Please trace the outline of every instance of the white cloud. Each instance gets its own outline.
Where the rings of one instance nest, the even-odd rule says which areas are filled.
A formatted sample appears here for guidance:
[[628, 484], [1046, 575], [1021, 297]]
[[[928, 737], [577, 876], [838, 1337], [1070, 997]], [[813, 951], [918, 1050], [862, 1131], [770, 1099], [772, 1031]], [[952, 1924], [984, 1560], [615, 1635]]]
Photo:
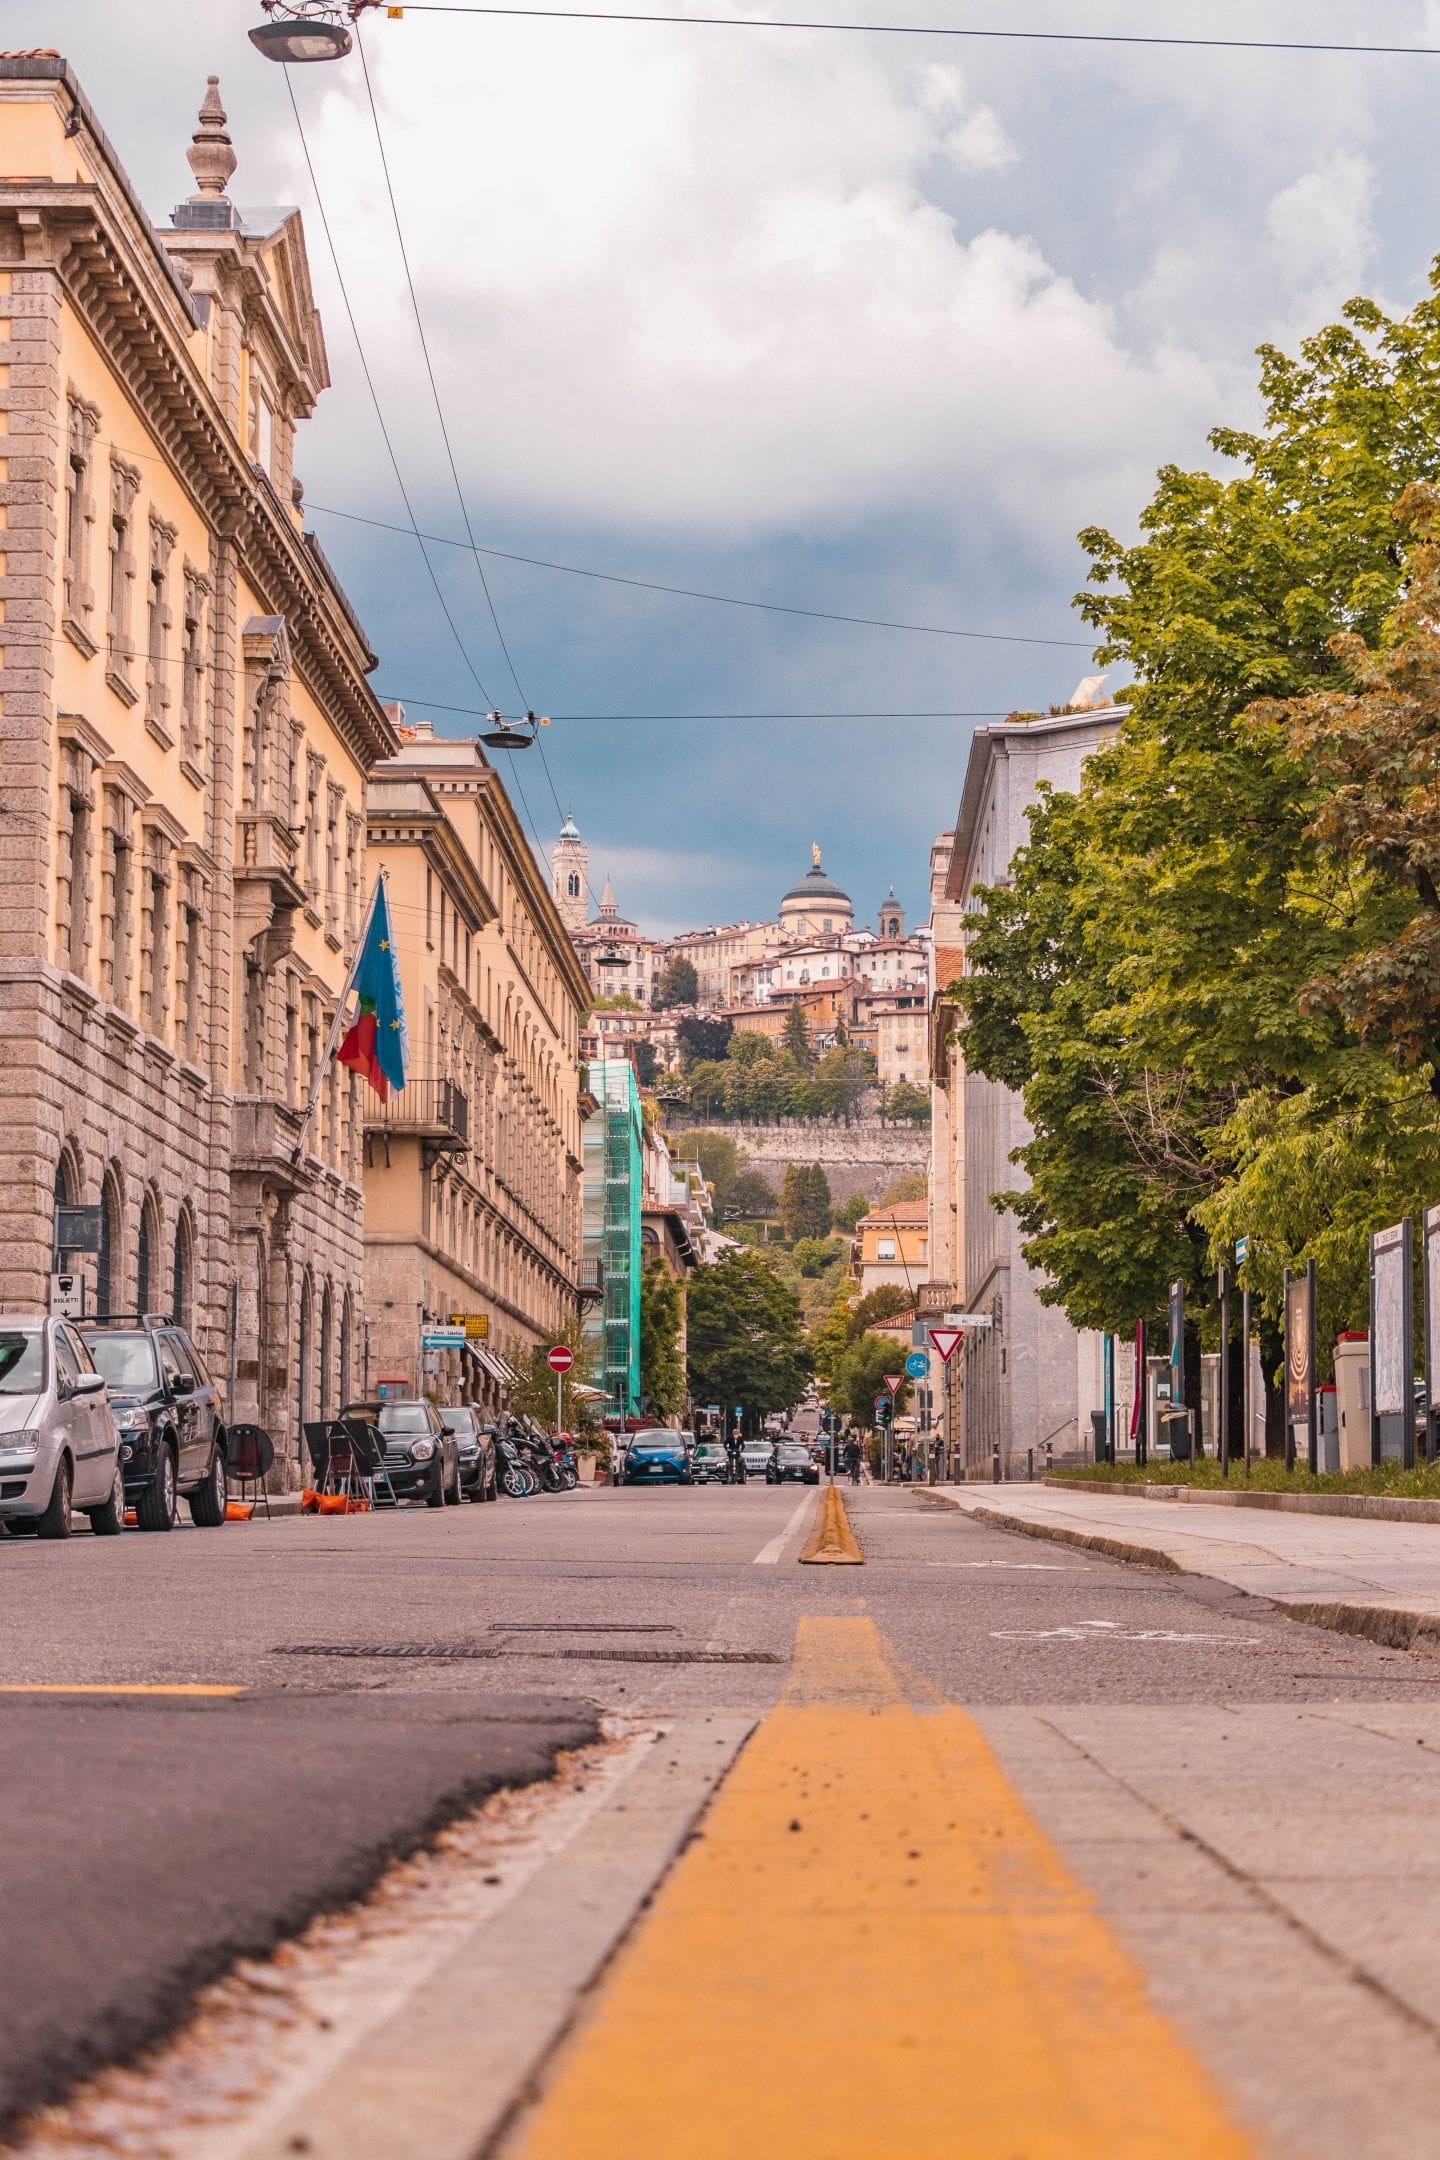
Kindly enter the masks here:
[[1304, 173], [1270, 201], [1265, 222], [1273, 267], [1308, 312], [1319, 314], [1354, 294], [1370, 267], [1373, 244], [1371, 213], [1373, 178], [1369, 161], [1351, 150], [1337, 150], [1321, 165]]
[[[830, 538], [876, 513], [940, 507], [948, 520], [992, 510], [1031, 523], [1039, 495], [1065, 522], [1094, 508], [1097, 476], [1151, 464], [1212, 403], [1204, 371], [1171, 348], [1138, 359], [1125, 352], [1110, 318], [1021, 234], [990, 229], [968, 235], [925, 189], [935, 161], [987, 170], [1015, 155], [1002, 126], [952, 69], [882, 61], [856, 41], [600, 31], [567, 36], [500, 23], [446, 46], [447, 111], [462, 122], [435, 125], [433, 36], [371, 35], [372, 62], [409, 240], [452, 412], [461, 414], [462, 468], [486, 503], [606, 522], [747, 538], [806, 525]], [[310, 113], [316, 161], [347, 265], [356, 271], [391, 407], [408, 407], [414, 436], [434, 442], [389, 238], [368, 115], [345, 79]]]

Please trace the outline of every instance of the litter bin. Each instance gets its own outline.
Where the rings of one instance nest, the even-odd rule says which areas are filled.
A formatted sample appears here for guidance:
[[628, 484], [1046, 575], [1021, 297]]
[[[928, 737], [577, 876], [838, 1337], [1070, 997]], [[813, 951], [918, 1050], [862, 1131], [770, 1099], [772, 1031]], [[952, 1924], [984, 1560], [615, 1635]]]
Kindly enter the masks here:
[[1094, 1461], [1099, 1464], [1110, 1460], [1107, 1442], [1107, 1427], [1106, 1412], [1102, 1409], [1095, 1409], [1090, 1412], [1092, 1431]]
[[1168, 1448], [1170, 1460], [1189, 1461], [1192, 1451], [1192, 1433], [1191, 1412], [1183, 1406], [1169, 1405], [1160, 1412], [1158, 1441]]
[[1338, 1473], [1341, 1467], [1339, 1427], [1337, 1405], [1337, 1387], [1332, 1383], [1321, 1386], [1317, 1392], [1317, 1472], [1322, 1475]]

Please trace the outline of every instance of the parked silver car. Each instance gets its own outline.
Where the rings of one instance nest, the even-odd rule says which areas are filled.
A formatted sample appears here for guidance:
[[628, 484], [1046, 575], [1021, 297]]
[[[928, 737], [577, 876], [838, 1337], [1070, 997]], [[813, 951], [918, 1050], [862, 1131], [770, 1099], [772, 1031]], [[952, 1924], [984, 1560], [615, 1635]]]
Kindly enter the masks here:
[[92, 1529], [101, 1534], [116, 1534], [124, 1528], [125, 1498], [120, 1462], [120, 1438], [101, 1377], [83, 1340], [68, 1322], [40, 1315], [0, 1315], [0, 1519], [15, 1533], [60, 1539], [69, 1535], [75, 1510], [88, 1514]]

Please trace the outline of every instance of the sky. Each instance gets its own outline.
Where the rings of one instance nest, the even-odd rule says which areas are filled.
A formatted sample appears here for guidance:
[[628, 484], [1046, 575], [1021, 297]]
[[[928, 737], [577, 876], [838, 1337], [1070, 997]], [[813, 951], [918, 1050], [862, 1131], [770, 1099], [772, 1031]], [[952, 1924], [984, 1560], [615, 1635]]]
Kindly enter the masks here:
[[[1212, 463], [1207, 430], [1253, 419], [1256, 345], [1293, 346], [1359, 290], [1401, 310], [1421, 295], [1440, 242], [1440, 170], [1432, 153], [1440, 57], [1418, 60], [505, 19], [417, 12], [363, 22], [370, 81], [465, 511], [427, 382], [359, 60], [290, 71], [302, 127], [385, 426], [459, 634], [450, 631], [406, 516], [336, 279], [283, 72], [247, 44], [259, 0], [4, 0], [5, 45], [63, 50], [157, 222], [193, 189], [184, 155], [207, 74], [218, 73], [239, 165], [229, 193], [239, 205], [300, 204], [334, 383], [296, 443], [309, 516], [381, 655], [375, 686], [444, 733], [469, 734], [486, 708], [551, 714], [540, 753], [496, 754], [545, 850], [570, 807], [624, 913], [655, 931], [770, 914], [815, 842], [867, 921], [892, 881], [913, 922], [926, 917], [929, 844], [955, 817], [974, 717], [1062, 701], [1092, 669], [1089, 634], [1071, 605], [1088, 567], [1075, 535], [1093, 524], [1133, 538], [1158, 465]], [[736, 10], [860, 21], [1440, 44], [1440, 0], [1090, 0], [829, 0]], [[505, 555], [793, 608], [928, 627], [910, 632], [730, 606], [503, 559]], [[483, 559], [499, 633], [466, 540], [465, 513]]]

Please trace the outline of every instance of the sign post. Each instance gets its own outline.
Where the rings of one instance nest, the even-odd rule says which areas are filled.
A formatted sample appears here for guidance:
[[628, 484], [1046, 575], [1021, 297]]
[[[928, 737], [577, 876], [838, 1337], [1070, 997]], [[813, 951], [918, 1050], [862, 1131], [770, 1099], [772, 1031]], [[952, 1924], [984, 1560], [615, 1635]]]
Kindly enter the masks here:
[[563, 1386], [565, 1373], [574, 1366], [574, 1354], [566, 1345], [555, 1345], [550, 1348], [547, 1355], [547, 1364], [556, 1375], [557, 1403], [556, 1433], [558, 1438], [563, 1428]]

